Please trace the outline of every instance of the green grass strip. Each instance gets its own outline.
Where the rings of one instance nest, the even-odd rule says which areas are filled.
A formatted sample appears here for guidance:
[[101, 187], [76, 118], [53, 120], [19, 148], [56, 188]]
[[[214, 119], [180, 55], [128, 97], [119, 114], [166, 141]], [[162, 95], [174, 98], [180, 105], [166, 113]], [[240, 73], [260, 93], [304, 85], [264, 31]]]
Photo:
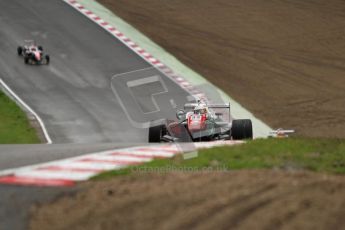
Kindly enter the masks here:
[[94, 179], [105, 179], [120, 175], [126, 175], [135, 172], [156, 172], [163, 173], [176, 170], [181, 171], [189, 171], [208, 170], [217, 171], [247, 169], [270, 169], [274, 168], [292, 170], [307, 170], [339, 174], [345, 174], [345, 141], [338, 139], [307, 139], [297, 138], [273, 139], [258, 139], [242, 145], [218, 147], [210, 149], [203, 149], [198, 152], [198, 157], [186, 160], [180, 155], [173, 158], [156, 160], [142, 165], [119, 170], [110, 171], [96, 176]]
[[0, 90], [0, 144], [22, 144], [37, 143], [41, 143], [36, 133], [35, 129], [31, 127], [25, 113], [19, 108], [17, 104], [8, 97]]

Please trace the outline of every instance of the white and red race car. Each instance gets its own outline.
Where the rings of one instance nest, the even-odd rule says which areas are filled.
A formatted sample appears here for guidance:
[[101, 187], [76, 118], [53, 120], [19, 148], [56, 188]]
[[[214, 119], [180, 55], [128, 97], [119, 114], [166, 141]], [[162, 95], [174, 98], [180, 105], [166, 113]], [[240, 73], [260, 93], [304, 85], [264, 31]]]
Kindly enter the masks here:
[[[199, 101], [198, 103], [187, 104], [184, 106], [184, 110], [177, 111], [176, 116], [179, 121], [164, 121], [164, 124], [153, 126], [149, 128], [149, 142], [195, 142], [202, 141], [225, 140], [229, 140], [231, 139], [235, 140], [252, 139], [253, 137], [252, 123], [250, 119], [243, 119], [231, 120], [230, 113], [230, 104], [220, 105], [212, 104], [214, 105], [208, 105], [205, 103]], [[223, 113], [215, 112], [213, 111], [217, 109], [228, 109], [229, 120], [225, 122], [222, 118]]]
[[46, 55], [43, 54], [43, 50], [42, 46], [37, 46], [34, 40], [25, 40], [23, 46], [18, 46], [17, 50], [17, 54], [24, 57], [24, 60], [25, 64], [49, 64], [50, 60], [50, 56], [46, 54]]

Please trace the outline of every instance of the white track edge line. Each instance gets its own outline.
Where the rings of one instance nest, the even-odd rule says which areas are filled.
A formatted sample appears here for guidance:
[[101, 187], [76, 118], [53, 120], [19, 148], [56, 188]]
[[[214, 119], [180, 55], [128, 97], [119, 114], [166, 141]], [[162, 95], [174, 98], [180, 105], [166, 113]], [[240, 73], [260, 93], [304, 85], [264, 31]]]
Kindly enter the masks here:
[[33, 114], [39, 123], [43, 132], [44, 135], [47, 142], [47, 144], [52, 144], [52, 141], [48, 133], [44, 123], [42, 120], [34, 110], [28, 105], [17, 95], [14, 92], [2, 79], [1, 77], [0, 79], [0, 83], [15, 99], [18, 102], [23, 106], [31, 113]]

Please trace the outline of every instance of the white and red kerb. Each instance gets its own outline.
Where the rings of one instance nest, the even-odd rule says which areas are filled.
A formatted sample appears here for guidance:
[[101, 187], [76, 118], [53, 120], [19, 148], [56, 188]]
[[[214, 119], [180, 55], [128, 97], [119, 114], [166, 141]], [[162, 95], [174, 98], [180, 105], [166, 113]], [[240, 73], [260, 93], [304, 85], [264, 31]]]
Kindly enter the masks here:
[[[182, 153], [182, 151], [177, 144], [167, 144], [163, 145], [143, 146], [128, 148], [112, 150], [89, 154], [81, 156], [65, 159], [29, 166], [25, 166], [10, 170], [11, 172], [0, 177], [0, 184], [6, 184], [40, 186], [72, 186], [79, 181], [85, 181], [98, 174], [106, 171], [119, 169], [134, 165], [137, 165], [145, 163], [157, 158], [169, 158]], [[196, 149], [213, 147], [223, 145], [234, 145], [244, 143], [241, 141], [216, 141], [218, 142], [193, 143]]]

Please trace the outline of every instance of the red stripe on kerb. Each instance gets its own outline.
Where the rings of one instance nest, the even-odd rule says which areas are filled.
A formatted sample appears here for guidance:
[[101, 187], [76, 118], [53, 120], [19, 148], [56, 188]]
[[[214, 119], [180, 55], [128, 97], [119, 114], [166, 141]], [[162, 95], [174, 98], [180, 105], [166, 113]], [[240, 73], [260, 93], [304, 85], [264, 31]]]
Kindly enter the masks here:
[[93, 172], [97, 173], [105, 171], [104, 170], [88, 168], [78, 168], [72, 167], [54, 166], [44, 166], [46, 167], [41, 167], [34, 170], [54, 171], [60, 171], [77, 172]]
[[77, 3], [77, 1], [73, 0], [68, 1], [73, 4]]
[[82, 6], [77, 6], [78, 9], [84, 9], [86, 7]]
[[110, 153], [109, 155], [116, 156], [123, 156], [134, 157], [146, 159], [159, 158], [166, 158], [162, 156], [151, 155], [151, 154], [146, 155], [142, 154], [136, 154], [135, 152], [131, 153], [121, 152], [112, 152], [114, 153]]
[[124, 42], [128, 42], [132, 41], [128, 38], [123, 39]]
[[87, 11], [86, 14], [89, 15], [94, 13], [90, 11]]
[[114, 27], [112, 27], [107, 30], [111, 31], [115, 31], [117, 29]]
[[[166, 146], [162, 145], [164, 146], [159, 146], [159, 149], [174, 149], [174, 147], [176, 151], [178, 151], [176, 146], [172, 145], [173, 146], [169, 145], [164, 145]], [[153, 148], [158, 148], [156, 147], [150, 147]]]
[[154, 148], [149, 148], [150, 147], [146, 148], [140, 148], [134, 149], [138, 151], [153, 152], [165, 152], [172, 153], [176, 153], [180, 152], [178, 150], [168, 149], [164, 149], [164, 150], [157, 148], [158, 149]]
[[115, 36], [122, 37], [125, 35], [123, 33], [119, 32], [115, 34], [117, 35]]
[[20, 176], [8, 176], [4, 177], [0, 177], [0, 183], [7, 184], [24, 185], [43, 186], [72, 186], [76, 183], [75, 182], [71, 180], [51, 179], [45, 179], [35, 178]]
[[159, 64], [161, 62], [158, 60], [151, 62], [154, 64]]
[[106, 163], [118, 165], [135, 165], [145, 163], [141, 161], [133, 161], [117, 160], [111, 160], [97, 159], [87, 158], [83, 158], [85, 159], [76, 160], [79, 162], [89, 162], [102, 163]]
[[92, 19], [96, 20], [100, 20], [101, 18], [97, 16]]
[[109, 24], [106, 22], [101, 23], [102, 26], [105, 26]]

